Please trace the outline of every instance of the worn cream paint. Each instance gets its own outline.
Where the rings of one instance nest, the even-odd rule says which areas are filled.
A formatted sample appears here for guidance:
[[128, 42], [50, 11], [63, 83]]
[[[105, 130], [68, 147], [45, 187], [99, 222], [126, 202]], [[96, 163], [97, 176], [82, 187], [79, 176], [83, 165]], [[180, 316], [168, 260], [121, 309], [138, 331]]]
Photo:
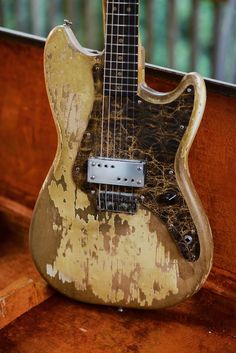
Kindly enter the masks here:
[[[179, 185], [186, 198], [200, 236], [201, 252], [200, 259], [194, 263], [189, 263], [183, 259], [176, 249], [166, 229], [157, 218], [148, 211], [140, 208], [136, 215], [119, 215], [120, 219], [126, 225], [123, 235], [120, 227], [118, 236], [115, 231], [116, 219], [114, 214], [99, 219], [95, 212], [86, 211], [91, 205], [88, 196], [75, 186], [72, 176], [72, 169], [81, 140], [88, 123], [94, 100], [94, 85], [92, 71], [94, 64], [102, 60], [102, 55], [90, 54], [79, 45], [69, 28], [65, 26], [56, 28], [51, 34], [45, 47], [45, 76], [49, 99], [57, 129], [59, 142], [56, 156], [51, 170], [44, 184], [35, 209], [31, 227], [31, 247], [36, 266], [48, 282], [62, 292], [76, 299], [90, 302], [128, 306], [157, 308], [172, 305], [186, 298], [198, 290], [204, 281], [210, 269], [212, 261], [212, 251], [211, 234], [208, 222], [189, 177], [187, 162], [188, 152], [201, 119], [205, 102], [205, 91], [203, 81], [195, 74], [186, 76], [178, 88], [172, 92], [164, 94], [158, 93], [145, 86], [142, 59], [139, 66], [139, 94], [143, 98], [154, 103], [165, 104], [179, 96], [188, 85], [192, 84], [197, 92], [191, 124], [191, 130], [185, 137], [178, 152], [179, 156], [175, 166]], [[80, 209], [85, 211], [87, 217], [80, 217], [75, 212]], [[48, 225], [43, 226], [44, 217]], [[47, 240], [49, 245], [44, 244]]]
[[[128, 278], [132, 275], [129, 289], [130, 297], [125, 300], [132, 301], [139, 297], [139, 290], [141, 289], [147, 299], [140, 301], [140, 305], [151, 305], [154, 299], [158, 300], [163, 299], [171, 292], [175, 295], [178, 291], [177, 285], [178, 269], [178, 263], [170, 261], [170, 255], [166, 253], [165, 248], [161, 242], [159, 242], [156, 232], [150, 232], [149, 228], [150, 214], [140, 210], [136, 216], [120, 216], [123, 222], [128, 222], [130, 229], [130, 235], [120, 236], [118, 246], [112, 246], [112, 240], [116, 235], [112, 233], [108, 234], [110, 238], [110, 249], [106, 250], [104, 246], [104, 235], [99, 230], [99, 224], [93, 215], [88, 215], [88, 222], [78, 217], [70, 218], [74, 213], [74, 204], [80, 200], [84, 200], [88, 197], [80, 191], [77, 194], [77, 198], [74, 200], [68, 197], [68, 191], [58, 190], [59, 186], [53, 181], [49, 186], [49, 194], [60, 214], [63, 220], [63, 230], [60, 248], [58, 249], [56, 258], [52, 266], [54, 275], [61, 273], [75, 283], [75, 287], [79, 290], [86, 290], [87, 286], [91, 286], [93, 293], [101, 299], [112, 303], [125, 299], [125, 294], [121, 287], [117, 290], [113, 290], [113, 282], [115, 277], [124, 276]], [[114, 229], [115, 215], [113, 215], [107, 224], [111, 226], [111, 230]], [[64, 176], [67, 185], [74, 185], [71, 181], [66, 179], [69, 177], [67, 172]], [[154, 291], [155, 284], [159, 287], [161, 291]], [[139, 268], [140, 264], [145, 264], [145, 267]], [[92, 257], [95, 251], [97, 258]], [[131, 230], [135, 226], [135, 233]], [[65, 197], [66, 203], [62, 202]], [[51, 268], [48, 274], [51, 275]], [[69, 242], [70, 247], [66, 247]], [[70, 194], [74, 195], [74, 191]]]

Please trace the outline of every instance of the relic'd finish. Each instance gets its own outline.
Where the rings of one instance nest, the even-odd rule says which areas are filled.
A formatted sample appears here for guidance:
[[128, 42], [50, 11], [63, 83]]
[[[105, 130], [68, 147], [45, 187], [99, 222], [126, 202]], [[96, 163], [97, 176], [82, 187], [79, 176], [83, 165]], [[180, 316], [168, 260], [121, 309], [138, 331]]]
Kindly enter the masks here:
[[206, 97], [204, 81], [197, 73], [187, 74], [174, 91], [167, 93], [156, 92], [145, 84], [144, 71], [144, 51], [140, 45], [138, 29], [138, 1], [115, 2], [111, 1], [104, 2], [106, 30], [105, 52], [92, 54], [80, 46], [67, 23], [54, 29], [48, 38], [45, 49], [45, 76], [48, 95], [58, 134], [58, 149], [52, 166], [42, 188], [35, 208], [30, 231], [31, 249], [36, 266], [44, 278], [55, 288], [69, 297], [85, 302], [139, 308], [163, 308], [178, 303], [195, 293], [203, 284], [211, 268], [213, 247], [210, 226], [191, 180], [188, 168], [188, 153], [199, 126], [204, 110]]

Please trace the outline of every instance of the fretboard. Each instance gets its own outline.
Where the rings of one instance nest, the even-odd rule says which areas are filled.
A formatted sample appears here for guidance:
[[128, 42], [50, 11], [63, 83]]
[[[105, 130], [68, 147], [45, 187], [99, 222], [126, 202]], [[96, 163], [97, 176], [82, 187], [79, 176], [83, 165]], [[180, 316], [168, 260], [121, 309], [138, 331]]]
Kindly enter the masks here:
[[107, 0], [106, 18], [105, 51], [104, 78], [104, 92], [106, 95], [118, 92], [123, 95], [132, 94], [137, 93], [138, 77], [138, 46], [139, 24], [139, 0]]

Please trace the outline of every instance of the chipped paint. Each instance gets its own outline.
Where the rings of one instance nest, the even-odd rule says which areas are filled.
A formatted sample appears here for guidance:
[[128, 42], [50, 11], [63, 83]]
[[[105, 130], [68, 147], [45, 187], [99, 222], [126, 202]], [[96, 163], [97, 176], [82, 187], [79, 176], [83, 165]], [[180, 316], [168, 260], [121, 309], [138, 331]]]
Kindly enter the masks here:
[[[51, 170], [45, 182], [36, 206], [31, 227], [31, 247], [36, 265], [44, 277], [51, 285], [75, 299], [115, 305], [158, 308], [174, 304], [182, 300], [194, 292], [209, 270], [211, 260], [210, 251], [206, 260], [207, 236], [201, 241], [202, 252], [200, 259], [194, 264], [188, 263], [181, 258], [166, 229], [159, 219], [150, 212], [141, 208], [135, 215], [96, 214], [87, 195], [75, 186], [72, 176], [72, 169], [82, 137], [87, 126], [94, 99], [94, 87], [92, 68], [98, 58], [85, 54], [79, 47], [75, 48], [76, 43], [69, 29], [58, 27], [49, 37], [45, 51], [45, 71], [47, 90], [57, 129], [59, 142], [56, 156]], [[198, 224], [201, 235], [205, 225]], [[48, 226], [42, 227], [45, 218]]]

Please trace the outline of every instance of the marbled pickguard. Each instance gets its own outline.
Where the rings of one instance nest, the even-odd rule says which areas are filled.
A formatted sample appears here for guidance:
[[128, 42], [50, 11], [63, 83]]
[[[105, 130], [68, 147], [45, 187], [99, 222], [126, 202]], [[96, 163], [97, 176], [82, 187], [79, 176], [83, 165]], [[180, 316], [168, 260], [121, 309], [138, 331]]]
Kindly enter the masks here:
[[[138, 195], [142, 196], [142, 205], [158, 216], [166, 226], [168, 230], [184, 258], [192, 262], [196, 261], [200, 254], [200, 246], [197, 231], [188, 208], [176, 180], [174, 166], [176, 153], [182, 138], [188, 126], [194, 103], [194, 90], [191, 86], [172, 103], [164, 105], [151, 104], [136, 96], [126, 96], [119, 94], [103, 98], [102, 91], [102, 83], [98, 75], [103, 71], [96, 67], [94, 77], [96, 95], [93, 109], [88, 126], [81, 143], [73, 170], [73, 178], [77, 186], [90, 195], [91, 190], [97, 190], [97, 185], [87, 183], [87, 161], [90, 156], [102, 156], [110, 158], [135, 159], [146, 161], [145, 188], [136, 188], [105, 186], [100, 186], [101, 190], [120, 192], [133, 192]], [[90, 196], [93, 203], [96, 209], [96, 199]]]

